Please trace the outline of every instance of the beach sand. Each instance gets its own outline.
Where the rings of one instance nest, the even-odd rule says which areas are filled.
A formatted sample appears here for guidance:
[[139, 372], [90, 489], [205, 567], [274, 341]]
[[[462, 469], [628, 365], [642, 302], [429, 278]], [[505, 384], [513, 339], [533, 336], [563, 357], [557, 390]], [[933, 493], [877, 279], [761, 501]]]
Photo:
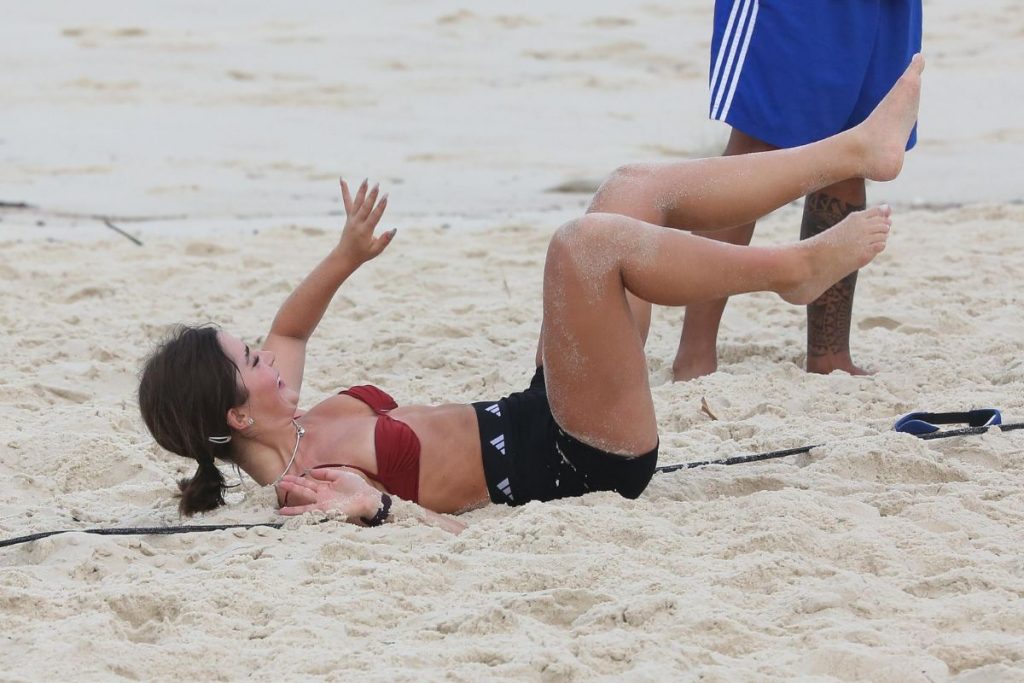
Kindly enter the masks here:
[[[421, 525], [411, 504], [398, 504], [392, 523], [371, 530], [309, 515], [272, 528], [167, 536], [106, 537], [72, 533], [0, 550], [0, 680], [337, 680], [629, 680], [1024, 681], [1024, 437], [1020, 431], [926, 442], [890, 431], [895, 418], [908, 411], [999, 407], [1008, 422], [1024, 421], [1023, 209], [1018, 178], [1024, 137], [1009, 82], [1024, 63], [1024, 10], [1007, 0], [976, 9], [946, 0], [926, 3], [928, 67], [920, 141], [899, 181], [869, 187], [870, 199], [895, 205], [891, 245], [859, 278], [853, 333], [855, 358], [877, 374], [867, 378], [804, 374], [804, 311], [767, 294], [735, 298], [722, 323], [719, 372], [684, 385], [670, 382], [681, 310], [657, 309], [647, 352], [665, 465], [821, 443], [809, 454], [761, 463], [659, 474], [636, 502], [608, 494], [514, 508], [494, 506], [462, 515], [469, 528], [458, 537]], [[197, 3], [130, 11], [115, 3], [42, 2], [18, 8], [0, 29], [0, 71], [7, 73], [0, 127], [0, 316], [7, 362], [0, 380], [0, 539], [47, 530], [179, 524], [173, 482], [194, 468], [157, 448], [139, 420], [135, 397], [140, 362], [174, 323], [214, 321], [256, 344], [283, 298], [339, 237], [336, 175], [379, 178], [392, 193], [385, 227], [400, 228], [390, 249], [344, 284], [310, 346], [303, 405], [355, 383], [378, 383], [404, 404], [495, 399], [528, 383], [539, 324], [541, 272], [547, 240], [563, 221], [583, 211], [594, 183], [621, 162], [701, 156], [719, 152], [725, 129], [705, 120], [710, 3], [493, 1], [487, 7], [423, 0], [377, 4], [356, 15], [333, 3], [314, 2], [306, 15], [227, 2], [237, 13], [219, 20]], [[246, 479], [203, 524], [278, 522], [271, 494]], [[767, 245], [796, 239], [800, 207], [788, 206], [762, 222], [754, 240]], [[979, 97], [995, 87], [1004, 105]]]

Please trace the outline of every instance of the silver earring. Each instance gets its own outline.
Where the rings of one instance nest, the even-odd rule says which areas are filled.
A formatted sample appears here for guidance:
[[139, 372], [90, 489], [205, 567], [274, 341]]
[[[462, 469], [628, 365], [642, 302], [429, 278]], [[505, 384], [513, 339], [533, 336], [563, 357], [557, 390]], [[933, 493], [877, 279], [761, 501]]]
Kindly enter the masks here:
[[248, 423], [251, 427], [255, 422], [255, 421], [252, 417], [248, 418]]

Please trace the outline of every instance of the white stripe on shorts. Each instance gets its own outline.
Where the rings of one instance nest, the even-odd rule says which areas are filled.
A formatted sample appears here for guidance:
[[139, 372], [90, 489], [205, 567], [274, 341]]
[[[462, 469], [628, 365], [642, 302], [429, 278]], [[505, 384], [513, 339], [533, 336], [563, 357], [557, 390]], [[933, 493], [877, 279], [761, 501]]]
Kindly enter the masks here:
[[713, 71], [710, 85], [712, 99], [713, 98], [724, 57], [734, 25], [737, 12], [742, 0], [734, 0], [733, 4], [722, 39], [720, 44]]
[[754, 0], [753, 9], [736, 67], [734, 72], [730, 89], [721, 113], [720, 117], [723, 121], [728, 115], [743, 67], [749, 45], [754, 29], [759, 9], [759, 0]]
[[[759, 0], [734, 0], [733, 10], [719, 49], [719, 54], [716, 61], [715, 76], [718, 76], [723, 57], [728, 47], [728, 54], [724, 62], [724, 69], [720, 71], [721, 79], [716, 83], [712, 83], [712, 93], [711, 119], [724, 120], [730, 107], [745, 59], [759, 8]], [[733, 24], [733, 17], [742, 3], [739, 13], [739, 21]], [[736, 59], [739, 47], [739, 60]], [[723, 107], [723, 96], [725, 100]]]

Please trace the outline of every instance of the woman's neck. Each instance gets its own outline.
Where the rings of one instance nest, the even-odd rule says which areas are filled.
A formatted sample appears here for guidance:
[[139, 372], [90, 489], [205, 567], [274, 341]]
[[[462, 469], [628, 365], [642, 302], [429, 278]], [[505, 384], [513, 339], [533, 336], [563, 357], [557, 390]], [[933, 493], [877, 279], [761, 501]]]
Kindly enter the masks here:
[[295, 462], [298, 458], [302, 440], [298, 430], [301, 429], [295, 419], [265, 431], [254, 432], [248, 436], [236, 435], [235, 460], [236, 464], [261, 486], [269, 485], [289, 470], [293, 473], [296, 471]]

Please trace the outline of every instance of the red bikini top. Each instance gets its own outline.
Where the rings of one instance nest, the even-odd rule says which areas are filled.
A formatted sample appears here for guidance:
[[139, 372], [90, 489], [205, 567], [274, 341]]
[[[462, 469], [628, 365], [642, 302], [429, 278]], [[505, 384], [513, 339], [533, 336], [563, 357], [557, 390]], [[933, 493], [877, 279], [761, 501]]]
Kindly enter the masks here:
[[314, 469], [334, 467], [347, 467], [358, 470], [371, 479], [383, 485], [388, 492], [413, 502], [418, 502], [418, 486], [421, 444], [415, 432], [405, 423], [391, 417], [387, 413], [398, 406], [394, 399], [384, 391], [372, 385], [354, 386], [339, 393], [358, 399], [369, 406], [378, 416], [375, 428], [375, 444], [377, 472], [373, 473], [357, 466], [345, 464], [327, 464], [318, 466]]

